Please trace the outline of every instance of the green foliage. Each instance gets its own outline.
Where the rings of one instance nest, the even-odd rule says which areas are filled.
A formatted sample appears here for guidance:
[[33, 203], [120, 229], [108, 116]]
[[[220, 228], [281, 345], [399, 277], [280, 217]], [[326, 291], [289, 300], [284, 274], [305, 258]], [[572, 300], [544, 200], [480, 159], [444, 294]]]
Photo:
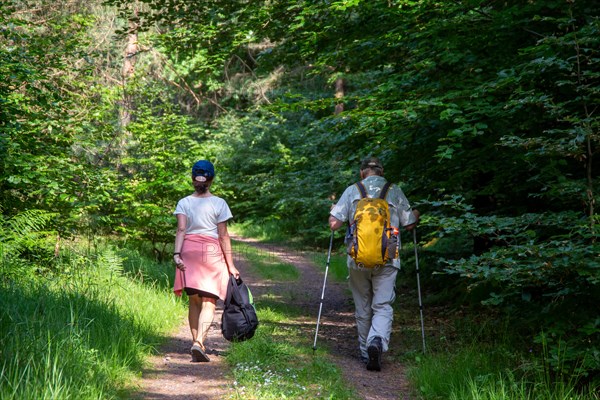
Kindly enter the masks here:
[[276, 220], [266, 221], [259, 223], [250, 219], [246, 219], [245, 221], [239, 223], [235, 223], [228, 227], [230, 233], [244, 237], [249, 237], [267, 243], [274, 243], [290, 245], [294, 243], [290, 238], [290, 237], [280, 230], [280, 226]]
[[528, 382], [522, 380], [518, 380], [509, 370], [497, 376], [479, 376], [471, 378], [467, 383], [467, 387], [458, 389], [453, 391], [448, 398], [454, 400], [462, 399], [485, 400], [521, 399], [534, 400], [540, 399], [559, 400], [597, 400], [598, 396], [593, 389], [581, 392], [571, 383], [566, 384], [558, 383], [550, 386], [541, 384], [529, 389]]
[[75, 194], [81, 191], [81, 183], [84, 170], [70, 151], [75, 142], [82, 110], [75, 108], [76, 103], [84, 107], [85, 101], [77, 103], [89, 77], [89, 64], [74, 61], [80, 57], [80, 50], [87, 44], [84, 31], [90, 20], [84, 8], [72, 14], [60, 9], [61, 2], [41, 1], [34, 10], [29, 10], [26, 3], [15, 1], [1, 4], [0, 12], [0, 73], [3, 77], [0, 87], [0, 142], [2, 170], [0, 174], [0, 200], [5, 214], [12, 215], [27, 208], [34, 208], [57, 211], [63, 216], [70, 211]]
[[0, 282], [26, 281], [37, 274], [49, 274], [56, 268], [55, 245], [52, 241], [52, 237], [57, 233], [45, 231], [49, 223], [55, 218], [54, 214], [39, 210], [27, 210], [7, 219], [0, 215]]
[[507, 355], [496, 349], [490, 348], [483, 349], [479, 348], [465, 348], [458, 352], [437, 354], [433, 356], [420, 358], [414, 368], [409, 371], [409, 375], [414, 383], [419, 393], [425, 398], [447, 398], [454, 391], [466, 385], [466, 378], [471, 377], [476, 380], [480, 377], [494, 376], [501, 372], [507, 364]]
[[[198, 158], [214, 159], [218, 173], [214, 189], [229, 202], [238, 223], [273, 226], [292, 241], [325, 246], [329, 233], [326, 222], [329, 208], [347, 186], [358, 179], [358, 160], [371, 153], [383, 159], [387, 179], [400, 183], [408, 196], [424, 213], [421, 233], [425, 239], [453, 245], [429, 271], [446, 274], [442, 281], [483, 297], [484, 306], [505, 312], [515, 320], [518, 333], [540, 343], [544, 331], [551, 366], [556, 367], [558, 354], [575, 374], [583, 369], [597, 375], [599, 329], [595, 307], [598, 302], [598, 194], [599, 102], [599, 5], [590, 1], [549, 1], [453, 2], [394, 0], [207, 2], [192, 5], [184, 0], [107, 1], [104, 9], [95, 2], [87, 4], [42, 1], [34, 8], [27, 2], [13, 1], [0, 4], [0, 97], [0, 198], [5, 222], [21, 211], [36, 209], [58, 213], [56, 229], [61, 235], [110, 233], [150, 241], [159, 260], [173, 239], [174, 220], [171, 214], [176, 201], [189, 192], [189, 168]], [[135, 26], [140, 47], [133, 76], [124, 81], [121, 72], [123, 38]], [[132, 121], [123, 127], [120, 114], [127, 108]], [[30, 254], [30, 261], [46, 255]]]
[[[348, 275], [347, 258], [345, 246], [342, 251], [337, 252], [333, 249], [329, 261], [330, 263], [328, 273], [329, 278], [332, 278], [340, 282], [346, 282]], [[324, 272], [327, 265], [327, 255], [325, 251], [312, 254], [310, 257], [314, 264], [322, 268]]]
[[151, 263], [150, 258], [155, 258], [154, 249], [146, 241], [140, 242], [122, 242], [120, 241], [114, 244], [118, 247], [118, 255], [123, 259], [123, 269], [128, 278], [147, 286], [154, 288], [159, 288], [162, 290], [172, 290], [174, 282], [174, 265], [168, 264], [154, 260]]
[[555, 356], [547, 360], [555, 368], [558, 359], [570, 366], [575, 374], [595, 369], [599, 362], [596, 344], [600, 334], [597, 318], [593, 313], [580, 312], [581, 307], [592, 309], [598, 300], [599, 270], [600, 265], [597, 260], [600, 248], [593, 238], [587, 220], [580, 214], [569, 212], [542, 214], [523, 214], [517, 217], [478, 216], [464, 203], [448, 202], [436, 202], [435, 205], [450, 205], [461, 210], [458, 217], [442, 217], [436, 223], [445, 227], [441, 234], [451, 235], [455, 232], [465, 233], [474, 238], [485, 238], [487, 243], [486, 249], [479, 254], [472, 254], [467, 258], [445, 260], [445, 272], [451, 275], [459, 275], [467, 284], [467, 290], [481, 294], [481, 287], [485, 294], [482, 304], [494, 307], [500, 307], [509, 315], [519, 329], [539, 339], [539, 332], [543, 329], [551, 332], [551, 339], [547, 344]]
[[[150, 241], [155, 247], [155, 251], [163, 258], [166, 251], [164, 245], [174, 241], [174, 219], [173, 212], [178, 199], [194, 192], [191, 183], [191, 167], [198, 158], [209, 157], [199, 149], [204, 135], [197, 133], [199, 127], [194, 127], [185, 117], [173, 113], [168, 105], [161, 104], [152, 108], [143, 106], [135, 112], [135, 120], [127, 126], [132, 139], [128, 144], [127, 154], [120, 159], [123, 179], [117, 184], [116, 191], [109, 204], [113, 211], [111, 225], [121, 222], [120, 226], [115, 230], [136, 239], [144, 239]], [[147, 88], [146, 96], [161, 96]]]
[[[545, 328], [558, 340], [549, 345], [555, 350], [566, 339], [569, 362], [584, 369], [597, 369], [597, 327], [594, 312], [568, 312], [574, 309], [592, 310], [598, 299], [597, 231], [598, 165], [592, 163], [598, 151], [598, 116], [594, 108], [598, 101], [598, 7], [589, 2], [505, 2], [499, 3], [422, 1], [256, 2], [242, 6], [236, 2], [205, 3], [193, 11], [176, 2], [150, 1], [139, 22], [146, 28], [157, 21], [166, 28], [155, 40], [171, 59], [182, 79], [197, 83], [229, 112], [205, 101], [196, 115], [213, 115], [211, 134], [206, 144], [220, 164], [225, 195], [238, 219], [277, 225], [282, 233], [321, 245], [327, 241], [326, 217], [329, 206], [347, 185], [356, 180], [358, 160], [369, 153], [382, 157], [388, 179], [402, 184], [410, 199], [417, 199], [425, 214], [423, 233], [430, 241], [440, 237], [462, 246], [445, 255], [439, 271], [459, 278], [451, 283], [477, 293], [488, 307], [499, 307], [517, 320], [527, 321], [525, 332], [532, 340]], [[333, 84], [341, 78], [345, 82], [343, 98], [336, 98]], [[126, 15], [131, 15], [128, 2], [112, 1]], [[344, 113], [334, 114], [334, 105], [344, 104]]]
[[27, 210], [5, 221], [0, 215], [0, 254], [7, 257], [18, 256], [23, 251], [31, 248], [37, 245], [48, 233], [43, 230], [55, 215], [41, 210]]

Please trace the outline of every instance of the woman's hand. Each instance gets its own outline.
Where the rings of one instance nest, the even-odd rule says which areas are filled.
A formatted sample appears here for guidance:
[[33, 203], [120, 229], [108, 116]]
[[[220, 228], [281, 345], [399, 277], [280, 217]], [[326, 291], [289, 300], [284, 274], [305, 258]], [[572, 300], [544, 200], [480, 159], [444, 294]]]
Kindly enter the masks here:
[[183, 271], [185, 270], [185, 266], [179, 254], [175, 254], [173, 258], [177, 268]]
[[230, 274], [234, 276], [235, 279], [238, 279], [240, 275], [240, 274], [236, 267], [234, 266], [232, 266], [228, 268]]

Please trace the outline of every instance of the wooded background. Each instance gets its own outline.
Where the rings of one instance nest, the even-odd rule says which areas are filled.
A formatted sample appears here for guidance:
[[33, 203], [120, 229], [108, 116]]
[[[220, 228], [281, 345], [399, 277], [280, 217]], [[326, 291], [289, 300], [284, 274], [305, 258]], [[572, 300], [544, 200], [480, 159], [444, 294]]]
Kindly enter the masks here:
[[[386, 178], [401, 185], [413, 205], [424, 214], [418, 235], [432, 261], [423, 267], [433, 290], [453, 289], [445, 301], [478, 304], [507, 314], [534, 343], [547, 343], [553, 357], [592, 377], [600, 371], [600, 252], [597, 211], [599, 162], [593, 163], [600, 147], [600, 2], [567, 0], [524, 1], [342, 0], [289, 1], [81, 0], [1, 1], [0, 6], [0, 241], [3, 259], [36, 264], [40, 271], [51, 270], [62, 240], [80, 236], [119, 235], [151, 242], [158, 257], [169, 255], [176, 225], [172, 213], [177, 200], [191, 192], [190, 168], [197, 159], [212, 159], [218, 171], [213, 191], [228, 201], [237, 222], [272, 226], [306, 245], [326, 246], [329, 233], [326, 222], [331, 203], [357, 178], [359, 161], [367, 155], [377, 156], [384, 162]], [[17, 273], [3, 267], [2, 280]]]

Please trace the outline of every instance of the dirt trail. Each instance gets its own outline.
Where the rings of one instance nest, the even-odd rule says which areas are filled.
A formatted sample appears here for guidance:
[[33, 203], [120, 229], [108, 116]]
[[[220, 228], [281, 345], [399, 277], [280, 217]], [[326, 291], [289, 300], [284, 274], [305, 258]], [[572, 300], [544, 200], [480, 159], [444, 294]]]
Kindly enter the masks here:
[[[218, 306], [215, 326], [210, 330], [207, 341], [211, 363], [191, 363], [189, 354], [190, 336], [187, 321], [182, 321], [182, 326], [174, 337], [161, 349], [159, 354], [151, 359], [151, 367], [143, 372], [138, 399], [173, 399], [180, 400], [203, 399], [222, 399], [234, 394], [227, 375], [227, 366], [221, 354], [228, 346], [218, 328], [222, 309]], [[337, 283], [328, 278], [317, 345], [319, 349], [326, 347], [330, 349], [333, 359], [342, 371], [347, 382], [354, 386], [360, 397], [367, 400], [410, 399], [404, 368], [384, 356], [382, 372], [368, 372], [358, 356], [356, 332], [350, 294], [345, 283]], [[266, 294], [281, 296], [294, 306], [306, 310], [306, 315], [300, 323], [300, 328], [313, 338], [323, 282], [323, 275], [306, 254], [246, 239], [236, 238], [249, 244], [266, 255], [295, 265], [302, 275], [297, 282], [286, 283], [261, 280], [251, 274], [243, 255], [236, 254], [236, 266], [249, 283], [256, 300]]]
[[[190, 354], [191, 336], [186, 317], [182, 322], [181, 327], [159, 351], [158, 355], [152, 357], [149, 361], [150, 367], [144, 370], [139, 384], [141, 389], [136, 395], [134, 399], [171, 400], [210, 400], [227, 398], [230, 394], [231, 386], [227, 376], [227, 368], [226, 363], [222, 355], [229, 343], [222, 337], [218, 323], [214, 323], [208, 334], [206, 345], [210, 363], [192, 363]], [[220, 322], [222, 311], [222, 303], [216, 312], [215, 320]]]

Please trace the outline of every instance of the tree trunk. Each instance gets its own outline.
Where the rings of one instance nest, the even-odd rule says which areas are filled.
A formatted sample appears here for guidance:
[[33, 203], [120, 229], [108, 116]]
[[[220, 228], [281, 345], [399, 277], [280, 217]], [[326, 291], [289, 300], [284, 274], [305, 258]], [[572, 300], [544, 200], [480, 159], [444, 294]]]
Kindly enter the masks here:
[[[129, 20], [129, 30], [127, 44], [124, 51], [124, 54], [122, 70], [122, 81], [123, 93], [122, 106], [120, 112], [120, 126], [123, 133], [125, 133], [127, 125], [131, 122], [131, 97], [127, 91], [127, 80], [132, 77], [135, 71], [136, 56], [139, 52], [138, 35], [137, 31], [138, 27], [137, 23], [133, 20]], [[134, 11], [134, 17], [137, 17], [137, 7]]]

